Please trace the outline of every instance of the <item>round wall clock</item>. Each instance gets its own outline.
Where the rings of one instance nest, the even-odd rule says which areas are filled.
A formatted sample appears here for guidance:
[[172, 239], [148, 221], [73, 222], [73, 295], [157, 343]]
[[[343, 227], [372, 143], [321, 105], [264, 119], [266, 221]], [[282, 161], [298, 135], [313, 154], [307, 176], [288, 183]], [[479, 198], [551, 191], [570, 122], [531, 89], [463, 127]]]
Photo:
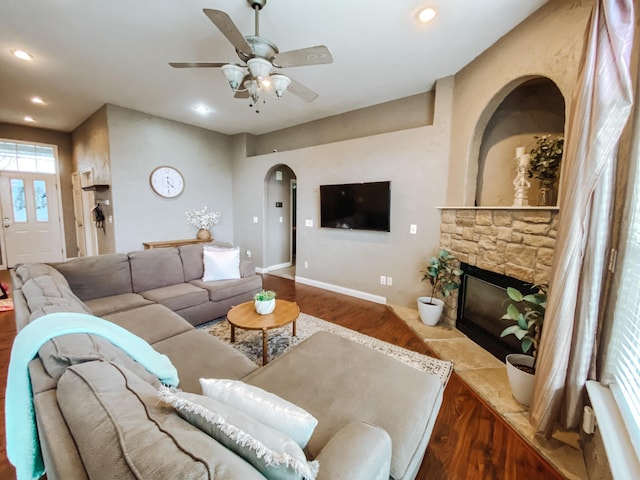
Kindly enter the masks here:
[[165, 198], [173, 198], [178, 196], [184, 191], [184, 180], [182, 174], [175, 168], [168, 166], [161, 166], [154, 169], [151, 173], [149, 179], [152, 189], [159, 195]]

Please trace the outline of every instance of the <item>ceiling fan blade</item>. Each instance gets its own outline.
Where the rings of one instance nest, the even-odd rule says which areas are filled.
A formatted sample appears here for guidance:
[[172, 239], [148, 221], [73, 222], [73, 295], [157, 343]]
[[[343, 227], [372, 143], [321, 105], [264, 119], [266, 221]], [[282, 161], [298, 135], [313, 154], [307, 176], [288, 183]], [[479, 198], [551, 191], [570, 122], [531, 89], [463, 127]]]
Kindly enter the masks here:
[[207, 16], [236, 49], [246, 54], [251, 54], [252, 52], [251, 46], [247, 43], [246, 39], [238, 29], [229, 16], [223, 11], [211, 9], [203, 9], [203, 11]]
[[314, 101], [319, 95], [306, 87], [300, 83], [289, 77], [291, 81], [291, 83], [288, 88], [287, 91], [305, 101], [310, 103]]
[[273, 64], [278, 67], [289, 67], [322, 64], [328, 64], [333, 62], [333, 58], [328, 48], [322, 45], [289, 51], [276, 54], [273, 61]]
[[234, 97], [234, 98], [245, 99], [250, 97], [249, 93], [246, 89], [244, 90], [239, 90], [235, 92]]
[[216, 62], [169, 62], [169, 65], [175, 68], [217, 68], [226, 65], [226, 63]]

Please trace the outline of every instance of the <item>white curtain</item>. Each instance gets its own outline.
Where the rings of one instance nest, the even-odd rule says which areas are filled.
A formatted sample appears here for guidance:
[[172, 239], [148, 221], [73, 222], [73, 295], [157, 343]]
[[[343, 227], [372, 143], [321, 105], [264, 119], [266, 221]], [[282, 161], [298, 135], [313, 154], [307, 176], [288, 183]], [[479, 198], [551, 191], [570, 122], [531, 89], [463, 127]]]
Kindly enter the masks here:
[[631, 110], [632, 91], [629, 67], [634, 25], [633, 0], [595, 0], [587, 32], [581, 67], [568, 121], [560, 189], [558, 234], [551, 277], [548, 302], [538, 356], [534, 397], [529, 419], [537, 432], [547, 437], [551, 435], [555, 423], [560, 420], [566, 428], [575, 428], [580, 420], [585, 382], [588, 378], [594, 353], [597, 327], [601, 312], [601, 297], [609, 255], [613, 185], [618, 142]]

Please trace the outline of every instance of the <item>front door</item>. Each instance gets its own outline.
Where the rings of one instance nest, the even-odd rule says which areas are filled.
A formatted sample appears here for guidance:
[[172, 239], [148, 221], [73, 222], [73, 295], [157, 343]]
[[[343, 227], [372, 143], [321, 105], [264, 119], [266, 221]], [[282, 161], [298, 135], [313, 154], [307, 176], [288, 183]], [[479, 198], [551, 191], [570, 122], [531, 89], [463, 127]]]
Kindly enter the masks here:
[[63, 260], [62, 236], [61, 219], [59, 213], [56, 174], [45, 174], [13, 172], [2, 172], [0, 176], [0, 201], [2, 205], [2, 229], [6, 254], [7, 266], [12, 267], [19, 263], [34, 262], [55, 262]]

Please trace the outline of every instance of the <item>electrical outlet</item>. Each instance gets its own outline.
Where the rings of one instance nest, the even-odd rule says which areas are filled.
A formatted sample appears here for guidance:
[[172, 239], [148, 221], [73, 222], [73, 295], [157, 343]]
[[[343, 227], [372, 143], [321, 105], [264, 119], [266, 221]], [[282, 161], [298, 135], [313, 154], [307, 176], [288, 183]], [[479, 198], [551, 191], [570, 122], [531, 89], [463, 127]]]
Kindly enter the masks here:
[[305, 261], [304, 264], [304, 268], [307, 269], [309, 268], [309, 264], [308, 261]]
[[386, 277], [384, 276], [380, 276], [380, 284], [382, 285], [386, 285]]
[[246, 251], [246, 256], [249, 258], [251, 258], [252, 252], [249, 250]]
[[417, 234], [417, 225], [415, 224], [411, 224], [410, 227], [410, 234]]
[[393, 282], [392, 276], [391, 278], [389, 275], [386, 279], [386, 285], [388, 286], [392, 286]]
[[259, 220], [257, 216], [254, 216], [253, 219], [253, 223], [258, 223]]

